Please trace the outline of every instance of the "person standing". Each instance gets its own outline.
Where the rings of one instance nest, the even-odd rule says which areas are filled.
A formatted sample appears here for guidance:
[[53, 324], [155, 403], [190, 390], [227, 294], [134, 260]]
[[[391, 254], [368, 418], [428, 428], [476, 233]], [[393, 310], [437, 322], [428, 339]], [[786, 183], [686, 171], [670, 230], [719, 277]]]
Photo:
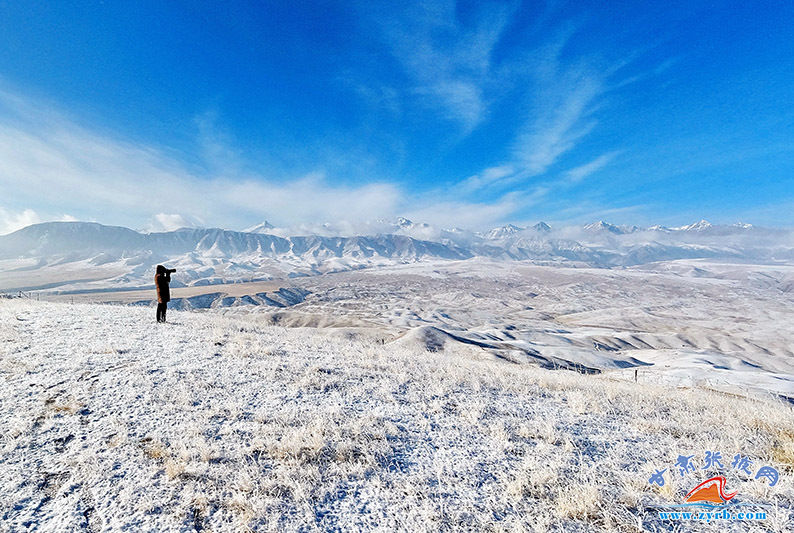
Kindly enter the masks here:
[[170, 277], [172, 273], [176, 272], [176, 269], [167, 269], [162, 265], [157, 265], [154, 278], [158, 303], [157, 308], [157, 322], [165, 322], [166, 318], [167, 304], [170, 300], [170, 289], [169, 285], [171, 280]]

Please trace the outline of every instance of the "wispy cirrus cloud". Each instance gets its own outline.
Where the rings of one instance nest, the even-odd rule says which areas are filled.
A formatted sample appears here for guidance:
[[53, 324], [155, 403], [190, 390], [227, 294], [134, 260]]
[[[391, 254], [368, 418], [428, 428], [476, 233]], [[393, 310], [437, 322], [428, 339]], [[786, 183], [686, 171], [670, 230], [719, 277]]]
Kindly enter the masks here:
[[558, 32], [555, 38], [534, 50], [524, 61], [532, 89], [528, 94], [528, 102], [525, 113], [525, 119], [512, 145], [512, 155], [522, 175], [529, 177], [543, 174], [558, 161], [560, 157], [574, 149], [599, 124], [595, 115], [602, 98], [608, 90], [607, 73], [589, 58], [565, 58], [565, 51], [576, 32], [575, 27], [569, 26]]
[[506, 164], [498, 166], [490, 167], [485, 169], [478, 174], [469, 177], [462, 181], [459, 186], [460, 192], [465, 194], [473, 192], [481, 189], [506, 178], [515, 176], [516, 172], [515, 167], [510, 164]]
[[577, 52], [572, 43], [583, 28], [569, 22], [551, 24], [542, 9], [538, 14], [543, 23], [529, 31], [536, 44], [527, 51], [523, 47], [509, 48], [495, 61], [494, 53], [516, 13], [515, 5], [493, 5], [469, 15], [465, 25], [458, 20], [455, 1], [411, 5], [388, 17], [373, 18], [393, 54], [411, 80], [412, 94], [421, 96], [427, 105], [459, 123], [465, 136], [489, 118], [490, 109], [510, 109], [515, 116], [508, 128], [513, 130], [512, 140], [507, 143], [505, 157], [479, 172], [460, 181], [454, 191], [464, 197], [488, 188], [498, 191], [527, 187], [537, 192], [537, 177], [572, 185], [595, 173], [609, 163], [617, 154], [616, 150], [599, 156], [588, 164], [574, 168], [559, 168], [560, 162], [591, 136], [598, 126], [598, 114], [610, 93], [633, 81], [616, 79], [618, 73], [636, 60], [637, 53], [629, 52], [614, 61], [607, 61], [597, 54]]
[[[577, 55], [570, 46], [579, 29], [572, 25], [536, 29], [531, 39], [514, 48], [504, 38], [516, 12], [516, 4], [483, 4], [459, 18], [454, 0], [406, 5], [388, 14], [370, 14], [369, 22], [377, 27], [381, 38], [409, 81], [404, 87], [353, 84], [367, 98], [398, 113], [405, 113], [409, 101], [419, 102], [460, 126], [453, 137], [467, 136], [492, 117], [490, 113], [509, 110], [510, 119], [499, 118], [499, 129], [507, 132], [500, 152], [489, 167], [445, 190], [421, 194], [385, 180], [343, 185], [333, 179], [343, 173], [333, 166], [333, 157], [317, 156], [319, 148], [312, 153], [318, 162], [290, 176], [247, 170], [232, 135], [225, 132], [219, 112], [202, 112], [195, 117], [197, 154], [205, 165], [186, 166], [173, 151], [138, 143], [85, 127], [51, 107], [8, 92], [0, 93], [0, 189], [8, 212], [20, 213], [34, 205], [38, 219], [51, 219], [68, 210], [84, 218], [104, 219], [99, 212], [112, 212], [116, 223], [152, 229], [173, 229], [181, 225], [249, 226], [266, 218], [282, 226], [312, 225], [330, 220], [362, 221], [401, 214], [446, 225], [484, 226], [506, 221], [548, 195], [554, 186], [573, 186], [607, 166], [619, 154], [615, 149], [599, 155], [576, 153], [579, 166], [566, 165], [565, 156], [572, 154], [598, 128], [598, 114], [610, 93], [622, 86], [616, 75], [631, 59], [609, 63], [593, 56]], [[351, 158], [377, 175], [382, 165], [365, 149], [353, 144], [339, 151], [347, 169]], [[487, 201], [478, 193], [488, 189]], [[537, 42], [526, 52], [527, 42]]]
[[451, 0], [441, 2], [409, 4], [393, 11], [389, 17], [368, 13], [367, 22], [377, 25], [388, 48], [412, 82], [407, 91], [429, 107], [440, 110], [445, 117], [458, 123], [465, 134], [471, 132], [486, 117], [488, 109], [487, 86], [493, 73], [492, 54], [508, 23], [515, 6], [489, 3], [484, 5], [472, 23], [465, 24], [456, 16], [456, 3]]
[[570, 184], [574, 184], [580, 182], [589, 176], [597, 172], [609, 164], [614, 158], [620, 154], [620, 150], [616, 150], [605, 153], [582, 165], [573, 168], [565, 172], [563, 176], [565, 181]]
[[461, 184], [462, 189], [471, 192], [484, 187], [505, 187], [527, 182], [530, 178], [543, 177], [571, 185], [598, 171], [609, 163], [620, 151], [610, 151], [579, 167], [564, 169], [553, 169], [564, 157], [578, 148], [584, 140], [594, 132], [598, 125], [598, 112], [610, 92], [622, 85], [612, 82], [612, 78], [625, 64], [625, 60], [609, 64], [598, 58], [566, 55], [566, 50], [578, 31], [574, 25], [567, 25], [560, 29], [549, 39], [506, 67], [504, 76], [524, 85], [524, 102], [521, 106], [515, 136], [510, 146], [509, 159], [486, 169], [477, 175], [466, 179]]
[[554, 84], [550, 83], [548, 87], [543, 89], [545, 96], [541, 99], [544, 103], [537, 106], [537, 115], [530, 119], [516, 139], [513, 146], [513, 155], [523, 173], [529, 176], [533, 176], [545, 173], [562, 155], [570, 151], [596, 127], [598, 121], [592, 117], [593, 103], [602, 93], [602, 87], [599, 80], [586, 77], [572, 79], [569, 87], [562, 89], [558, 92], [551, 88]]

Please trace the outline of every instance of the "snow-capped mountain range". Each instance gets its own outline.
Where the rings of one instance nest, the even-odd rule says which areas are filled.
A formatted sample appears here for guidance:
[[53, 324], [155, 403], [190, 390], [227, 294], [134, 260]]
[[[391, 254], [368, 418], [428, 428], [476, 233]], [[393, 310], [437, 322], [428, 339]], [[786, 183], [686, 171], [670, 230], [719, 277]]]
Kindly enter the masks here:
[[555, 228], [542, 222], [528, 228], [510, 224], [481, 233], [455, 228], [446, 230], [400, 218], [370, 223], [367, 235], [331, 236], [345, 229], [327, 223], [321, 229], [324, 234], [289, 236], [265, 221], [242, 232], [211, 228], [185, 228], [170, 232], [146, 233], [125, 228], [85, 222], [52, 222], [33, 225], [0, 237], [0, 290], [36, 289], [69, 290], [119, 289], [149, 286], [155, 264], [163, 263], [177, 268], [174, 285], [197, 285], [274, 279], [429, 260], [464, 260], [479, 257], [501, 260], [518, 260], [600, 267], [628, 266], [657, 261], [690, 258], [718, 258], [759, 261], [794, 261], [794, 234], [789, 230], [762, 228], [747, 224], [713, 225], [703, 220], [680, 228], [619, 226], [600, 221], [593, 224]]

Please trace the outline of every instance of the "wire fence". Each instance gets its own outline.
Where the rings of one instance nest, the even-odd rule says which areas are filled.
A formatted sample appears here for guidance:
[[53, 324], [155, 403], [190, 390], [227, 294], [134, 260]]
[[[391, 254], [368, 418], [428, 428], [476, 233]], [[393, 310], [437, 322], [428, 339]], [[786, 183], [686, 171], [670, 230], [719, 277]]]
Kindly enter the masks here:
[[40, 301], [41, 299], [41, 295], [39, 292], [21, 291], [15, 291], [11, 292], [0, 292], [0, 299], [12, 299], [21, 298]]

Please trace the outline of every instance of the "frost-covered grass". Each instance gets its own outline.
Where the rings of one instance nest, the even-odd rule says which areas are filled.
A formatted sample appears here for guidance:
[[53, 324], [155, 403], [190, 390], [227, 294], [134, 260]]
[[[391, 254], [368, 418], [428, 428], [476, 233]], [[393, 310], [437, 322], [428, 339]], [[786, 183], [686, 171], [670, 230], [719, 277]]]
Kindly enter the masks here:
[[646, 506], [661, 502], [679, 503], [690, 486], [671, 482], [659, 490], [646, 482], [653, 470], [672, 466], [678, 455], [722, 449], [724, 457], [738, 452], [780, 467], [783, 475], [776, 488], [751, 480], [740, 485], [742, 497], [772, 504], [768, 520], [756, 527], [774, 531], [791, 531], [794, 505], [794, 410], [784, 404], [540, 369], [479, 358], [474, 351], [430, 353], [406, 343], [382, 344], [352, 332], [329, 333], [307, 328], [286, 329], [217, 315], [169, 312], [170, 324], [156, 325], [152, 309], [1, 301], [0, 316], [0, 530], [227, 530], [288, 531], [339, 530], [631, 531], [671, 529]]

